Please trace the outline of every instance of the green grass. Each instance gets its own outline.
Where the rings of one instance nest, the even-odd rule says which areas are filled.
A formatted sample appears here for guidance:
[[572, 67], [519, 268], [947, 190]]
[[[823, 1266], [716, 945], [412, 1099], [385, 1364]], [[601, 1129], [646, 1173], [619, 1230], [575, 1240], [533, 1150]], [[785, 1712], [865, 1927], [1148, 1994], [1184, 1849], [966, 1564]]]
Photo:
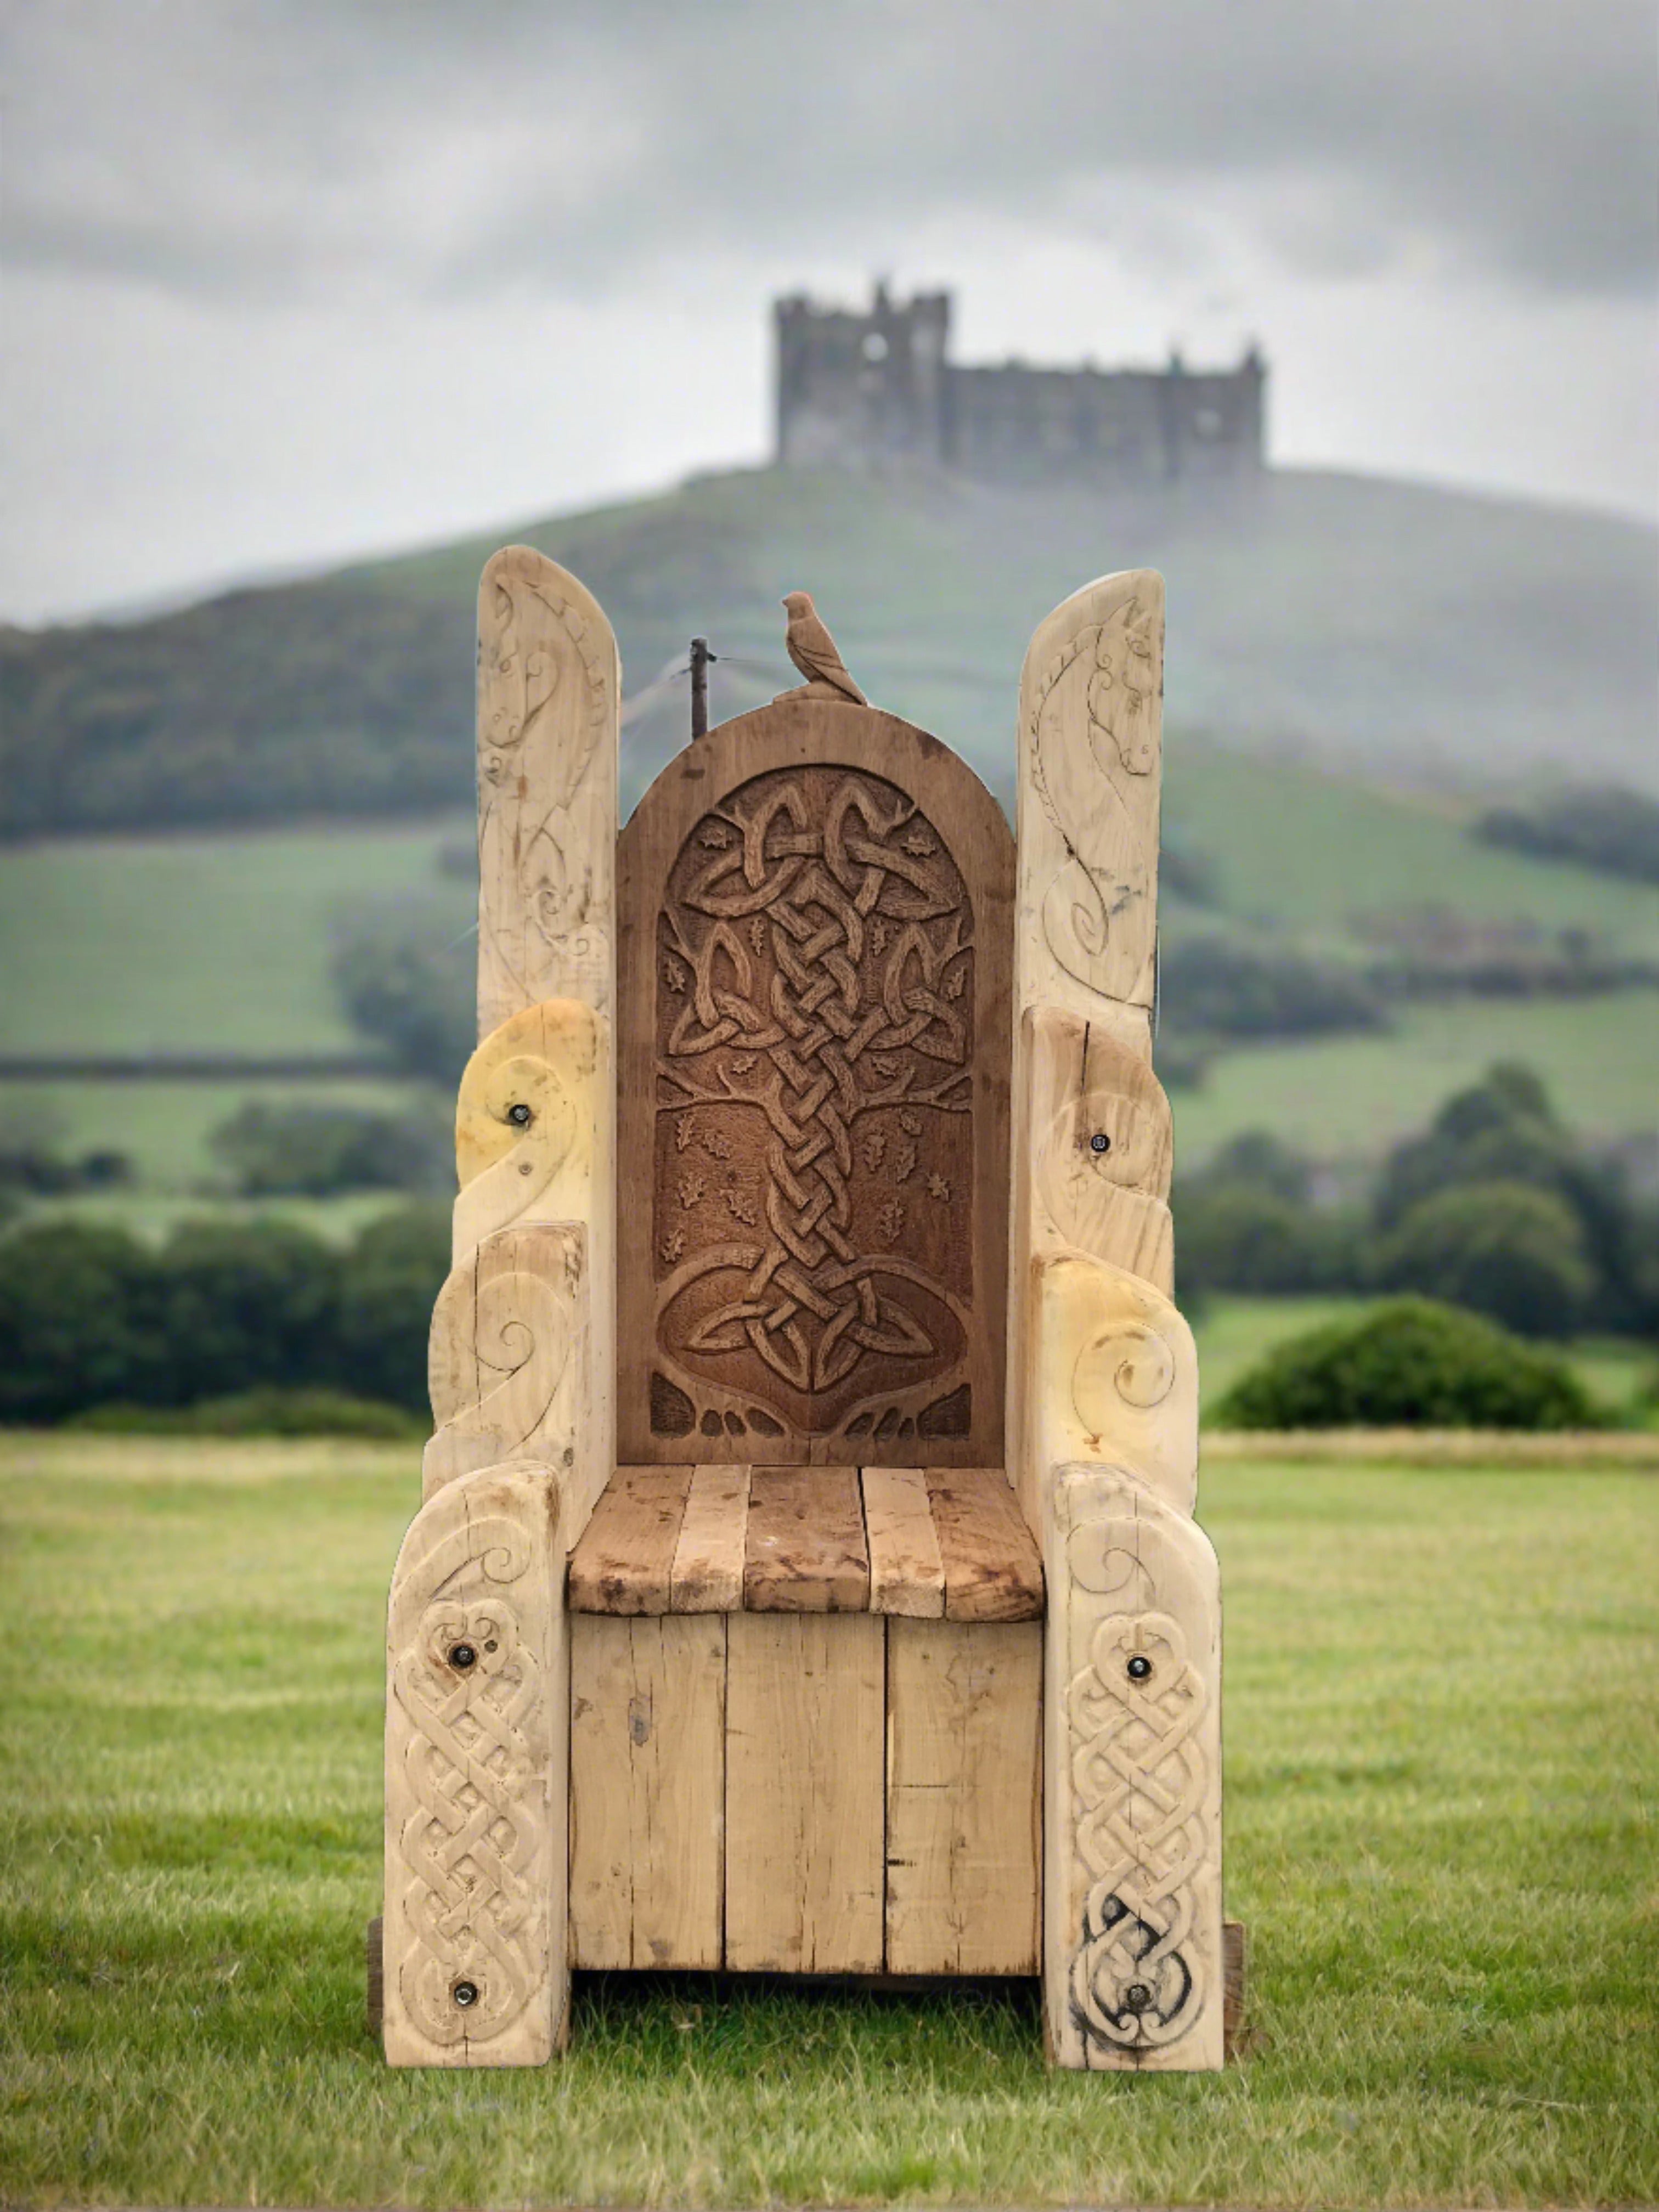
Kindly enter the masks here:
[[0, 2024], [0, 2186], [11, 2203], [462, 2206], [489, 2203], [1185, 2203], [1238, 2205], [1640, 2203], [1659, 2196], [1659, 2036], [1654, 1995], [1659, 1686], [1652, 1595], [1659, 1491], [1651, 1476], [1225, 1466], [1206, 1480], [1203, 1508], [1227, 1577], [1228, 1906], [1250, 1924], [1250, 2053], [1221, 2076], [1075, 2077], [1045, 2072], [1030, 1988], [921, 1997], [617, 1978], [579, 1981], [571, 2054], [544, 2073], [388, 2075], [362, 2032], [362, 1923], [378, 1904], [381, 1607], [392, 1554], [418, 1492], [415, 1455], [394, 1448], [192, 1445], [12, 1438], [0, 1445], [9, 1595], [0, 1734], [6, 1839], [0, 1877], [8, 1994]]

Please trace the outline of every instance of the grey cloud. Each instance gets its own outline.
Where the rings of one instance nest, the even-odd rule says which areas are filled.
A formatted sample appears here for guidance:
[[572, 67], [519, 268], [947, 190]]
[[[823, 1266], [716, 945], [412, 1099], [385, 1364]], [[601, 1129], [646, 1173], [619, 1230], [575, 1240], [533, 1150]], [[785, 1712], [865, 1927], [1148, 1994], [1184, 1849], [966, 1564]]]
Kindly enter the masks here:
[[1628, 294], [1654, 277], [1659, 161], [1654, 16], [1645, 0], [1041, 0], [1017, 8], [955, 0], [827, 0], [809, 12], [744, 1], [571, 0], [571, 5], [428, 0], [13, 0], [4, 12], [11, 125], [9, 249], [16, 262], [125, 273], [173, 289], [266, 298], [354, 283], [476, 295], [509, 280], [592, 295], [708, 255], [867, 258], [881, 241], [945, 212], [1114, 234], [1224, 201], [1288, 266], [1328, 282], [1374, 271], [1425, 245], [1467, 270], [1553, 293]]

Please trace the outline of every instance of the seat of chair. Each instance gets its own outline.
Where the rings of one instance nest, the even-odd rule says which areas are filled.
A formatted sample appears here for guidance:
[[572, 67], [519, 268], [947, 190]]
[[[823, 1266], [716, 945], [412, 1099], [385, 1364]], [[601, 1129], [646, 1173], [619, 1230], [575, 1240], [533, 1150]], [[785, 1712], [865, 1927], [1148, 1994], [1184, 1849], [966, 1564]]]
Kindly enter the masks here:
[[968, 1622], [1014, 1622], [1042, 1618], [1044, 1585], [1038, 1552], [1002, 1468], [902, 1468], [704, 1465], [621, 1468], [603, 1493], [570, 1557], [568, 1600], [574, 1613], [623, 1615], [706, 1612], [872, 1613]]

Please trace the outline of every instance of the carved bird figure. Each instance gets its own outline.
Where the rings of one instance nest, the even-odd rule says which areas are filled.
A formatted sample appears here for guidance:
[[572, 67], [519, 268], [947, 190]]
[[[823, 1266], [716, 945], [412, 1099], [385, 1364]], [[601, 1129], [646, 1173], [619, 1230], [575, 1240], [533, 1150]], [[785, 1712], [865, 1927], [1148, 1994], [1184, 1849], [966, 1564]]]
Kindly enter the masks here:
[[786, 595], [781, 603], [788, 615], [785, 645], [790, 659], [811, 686], [828, 689], [857, 704], [868, 705], [866, 697], [848, 672], [829, 629], [817, 612], [811, 594], [797, 591]]

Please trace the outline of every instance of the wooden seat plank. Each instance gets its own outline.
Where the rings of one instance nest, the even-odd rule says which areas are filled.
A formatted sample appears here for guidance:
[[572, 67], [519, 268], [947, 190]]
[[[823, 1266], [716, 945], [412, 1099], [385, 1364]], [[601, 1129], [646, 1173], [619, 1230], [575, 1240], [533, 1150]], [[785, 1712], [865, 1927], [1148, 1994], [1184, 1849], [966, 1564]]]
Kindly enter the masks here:
[[678, 1613], [733, 1612], [742, 1608], [751, 1469], [748, 1466], [702, 1464], [695, 1468], [672, 1566], [671, 1609]]
[[945, 1575], [946, 1619], [963, 1621], [1005, 1622], [1041, 1618], [1043, 1612], [1043, 1573], [1036, 1545], [1001, 1468], [956, 1469], [936, 1468], [925, 1471]]
[[754, 1468], [751, 1477], [743, 1594], [744, 1608], [750, 1612], [855, 1613], [867, 1610], [870, 1594], [870, 1569], [858, 1472], [851, 1468]]
[[671, 1611], [672, 1566], [694, 1470], [689, 1465], [619, 1468], [602, 1495], [569, 1560], [568, 1601], [572, 1611], [621, 1615], [659, 1614]]
[[925, 1475], [921, 1468], [879, 1468], [867, 1466], [860, 1472], [870, 1565], [870, 1610], [878, 1613], [936, 1619], [944, 1615], [945, 1598], [945, 1574]]

